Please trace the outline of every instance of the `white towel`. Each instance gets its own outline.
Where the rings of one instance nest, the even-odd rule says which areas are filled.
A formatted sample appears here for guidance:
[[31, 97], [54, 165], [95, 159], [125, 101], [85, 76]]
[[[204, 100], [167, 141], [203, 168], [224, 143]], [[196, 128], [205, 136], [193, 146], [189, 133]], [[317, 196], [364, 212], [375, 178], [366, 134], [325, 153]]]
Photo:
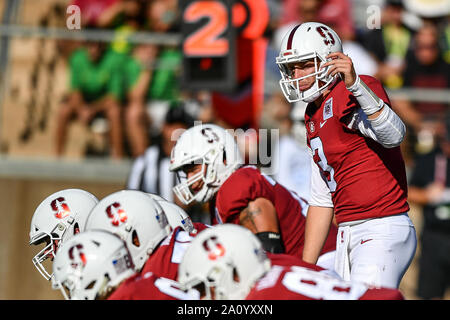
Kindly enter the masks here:
[[335, 271], [339, 274], [343, 280], [350, 281], [350, 269], [349, 254], [350, 230], [350, 226], [344, 226], [338, 228], [338, 233], [336, 245]]

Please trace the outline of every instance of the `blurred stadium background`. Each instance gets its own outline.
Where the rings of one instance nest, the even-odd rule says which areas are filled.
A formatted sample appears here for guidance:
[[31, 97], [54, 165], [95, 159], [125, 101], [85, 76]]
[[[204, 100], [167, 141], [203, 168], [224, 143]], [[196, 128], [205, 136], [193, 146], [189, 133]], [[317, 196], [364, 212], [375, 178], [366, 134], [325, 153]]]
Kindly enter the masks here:
[[[140, 72], [149, 70], [156, 84], [150, 80], [145, 89], [144, 109], [152, 121], [146, 129], [150, 139], [145, 146], [157, 143], [165, 112], [176, 100], [186, 101], [187, 112], [196, 120], [217, 122], [230, 128], [278, 128], [282, 134], [291, 134], [302, 143], [302, 105], [285, 105], [277, 82], [279, 76], [274, 60], [279, 33], [283, 26], [297, 21], [302, 14], [301, 9], [295, 10], [296, 1], [271, 0], [219, 1], [229, 8], [233, 7], [231, 23], [222, 34], [230, 43], [227, 54], [210, 57], [208, 51], [198, 57], [186, 54], [182, 42], [193, 32], [182, 21], [187, 4], [197, 1], [167, 0], [93, 0], [89, 1], [47, 0], [0, 0], [0, 197], [2, 222], [0, 226], [0, 299], [61, 299], [60, 293], [52, 290], [49, 284], [36, 271], [31, 260], [36, 251], [28, 245], [29, 224], [35, 208], [49, 194], [65, 188], [82, 188], [101, 198], [112, 192], [125, 188], [133, 160], [142, 153], [142, 148], [133, 149], [133, 139], [124, 138], [122, 157], [112, 157], [108, 134], [111, 127], [104, 116], [96, 117], [86, 126], [79, 121], [69, 122], [64, 153], [55, 153], [55, 140], [60, 104], [74, 88], [71, 72], [71, 59], [74, 53], [91, 43], [100, 43], [126, 57], [135, 56], [140, 64]], [[435, 145], [440, 126], [444, 122], [450, 100], [449, 82], [424, 88], [402, 79], [401, 67], [407, 59], [406, 54], [383, 62], [368, 39], [368, 22], [378, 10], [383, 16], [386, 4], [398, 5], [399, 1], [370, 0], [316, 1], [303, 0], [304, 20], [317, 3], [328, 4], [327, 9], [319, 15], [326, 22], [336, 20], [336, 27], [363, 73], [371, 73], [382, 78], [392, 100], [399, 102], [399, 113], [408, 125], [410, 134], [403, 145], [408, 171], [412, 170], [416, 155], [430, 151]], [[450, 61], [449, 1], [411, 1], [403, 2], [401, 19], [412, 35], [423, 27], [424, 22], [430, 21], [438, 26], [440, 46], [447, 65]], [[418, 258], [421, 252], [420, 240], [416, 256], [399, 287], [408, 299], [420, 299], [417, 295]], [[410, 215], [420, 236], [423, 219], [421, 207], [411, 203]], [[71, 29], [76, 21], [68, 6], [76, 4], [81, 8], [80, 29]], [[414, 106], [421, 103], [433, 104], [437, 111], [429, 117], [420, 114], [424, 110]], [[129, 82], [118, 86], [123, 101], [127, 101]], [[171, 64], [164, 53], [174, 50], [177, 54]], [[348, 16], [347, 25], [332, 15], [337, 12], [342, 17]], [[413, 105], [413, 109], [400, 109], [406, 99]], [[156, 46], [158, 50], [155, 58], [151, 51]], [[420, 117], [409, 116], [419, 111]], [[124, 130], [129, 122], [122, 122]], [[141, 52], [133, 49], [144, 48]]]

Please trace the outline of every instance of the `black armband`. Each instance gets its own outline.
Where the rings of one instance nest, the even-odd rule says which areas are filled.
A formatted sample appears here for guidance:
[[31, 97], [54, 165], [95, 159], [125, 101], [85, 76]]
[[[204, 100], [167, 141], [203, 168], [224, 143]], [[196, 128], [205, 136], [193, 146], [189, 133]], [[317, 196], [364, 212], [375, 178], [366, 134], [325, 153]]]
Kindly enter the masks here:
[[285, 252], [283, 244], [281, 239], [281, 235], [279, 233], [271, 232], [259, 232], [261, 233], [256, 233], [256, 235], [262, 243], [263, 248], [268, 252], [273, 253], [283, 253]]

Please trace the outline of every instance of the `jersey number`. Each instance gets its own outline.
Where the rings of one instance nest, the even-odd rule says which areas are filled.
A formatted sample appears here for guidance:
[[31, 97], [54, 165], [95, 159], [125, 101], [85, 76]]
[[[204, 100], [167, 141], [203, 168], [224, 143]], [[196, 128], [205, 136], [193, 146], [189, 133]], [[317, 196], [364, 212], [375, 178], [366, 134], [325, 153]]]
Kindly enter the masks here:
[[310, 143], [314, 158], [317, 150], [317, 154], [320, 160], [316, 162], [320, 168], [322, 176], [327, 184], [331, 192], [336, 191], [336, 182], [334, 179], [334, 169], [328, 164], [327, 159], [324, 153], [322, 141], [321, 141], [320, 137], [316, 137], [311, 139]]
[[169, 279], [163, 278], [158, 278], [155, 282], [155, 286], [163, 293], [164, 293], [179, 300], [197, 300], [199, 297], [196, 296], [196, 292], [190, 291], [185, 291], [180, 288], [178, 283]]
[[318, 300], [342, 300], [357, 299], [363, 295], [367, 289], [364, 285], [355, 283], [355, 284], [346, 283], [339, 279], [335, 279], [320, 273], [297, 266], [292, 266], [291, 271], [286, 273], [283, 278], [282, 283], [288, 290]]

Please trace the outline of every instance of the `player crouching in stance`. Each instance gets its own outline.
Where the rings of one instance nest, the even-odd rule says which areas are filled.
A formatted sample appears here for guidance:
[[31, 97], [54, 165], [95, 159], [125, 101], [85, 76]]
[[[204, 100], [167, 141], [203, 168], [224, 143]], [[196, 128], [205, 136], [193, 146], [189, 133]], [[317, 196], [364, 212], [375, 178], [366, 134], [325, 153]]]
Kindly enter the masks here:
[[[86, 230], [98, 229], [108, 231], [117, 235], [125, 241], [134, 261], [136, 271], [142, 273], [152, 272], [166, 278], [175, 280], [177, 276], [178, 266], [185, 249], [189, 244], [191, 239], [207, 225], [195, 222], [195, 228], [187, 227], [187, 217], [176, 212], [157, 196], [135, 190], [121, 190], [104, 197], [92, 210], [86, 222]], [[169, 225], [167, 213], [174, 216], [174, 229]], [[180, 223], [175, 222], [182, 219]]]
[[175, 281], [158, 277], [150, 273], [143, 276], [137, 275], [131, 255], [124, 241], [117, 236], [109, 232], [101, 230], [88, 230], [73, 237], [62, 245], [55, 258], [53, 268], [55, 283], [66, 299], [75, 300], [90, 300], [115, 299], [114, 294], [124, 285], [126, 280], [131, 278], [135, 282], [139, 281], [141, 290], [134, 290], [128, 297], [120, 296], [124, 299], [150, 299], [154, 300], [161, 299], [167, 300], [184, 299], [194, 300], [198, 298], [198, 292], [193, 291], [187, 292], [178, 289], [178, 285]]
[[50, 195], [42, 201], [36, 209], [31, 220], [30, 232], [29, 234], [30, 240], [28, 244], [38, 246], [45, 245], [32, 259], [33, 264], [44, 278], [50, 281], [52, 278], [51, 266], [47, 264], [53, 260], [55, 255], [61, 244], [80, 232], [84, 231], [86, 220], [91, 210], [98, 203], [98, 199], [92, 194], [82, 189], [64, 189]]
[[213, 227], [201, 232], [192, 242], [185, 254], [179, 268], [178, 282], [186, 289], [195, 289], [199, 291], [202, 299], [231, 300], [342, 300], [404, 300], [403, 295], [396, 289], [374, 288], [360, 282], [348, 282], [324, 273], [320, 267], [301, 261], [293, 265], [278, 265], [271, 261], [266, 254], [259, 239], [247, 229], [233, 224], [224, 224]]
[[[172, 150], [169, 170], [176, 172], [180, 182], [174, 188], [175, 195], [186, 205], [194, 201], [201, 203], [209, 203], [212, 224], [225, 223], [232, 223], [246, 227], [258, 237], [262, 243], [265, 250], [272, 253], [284, 253], [301, 258], [304, 240], [306, 201], [258, 170], [255, 166], [244, 165], [238, 146], [230, 132], [214, 124], [202, 124], [190, 128], [181, 135]], [[333, 226], [327, 236], [328, 241], [321, 251], [321, 255], [332, 254], [334, 263], [335, 239], [338, 229]], [[323, 267], [333, 269], [332, 263]]]

